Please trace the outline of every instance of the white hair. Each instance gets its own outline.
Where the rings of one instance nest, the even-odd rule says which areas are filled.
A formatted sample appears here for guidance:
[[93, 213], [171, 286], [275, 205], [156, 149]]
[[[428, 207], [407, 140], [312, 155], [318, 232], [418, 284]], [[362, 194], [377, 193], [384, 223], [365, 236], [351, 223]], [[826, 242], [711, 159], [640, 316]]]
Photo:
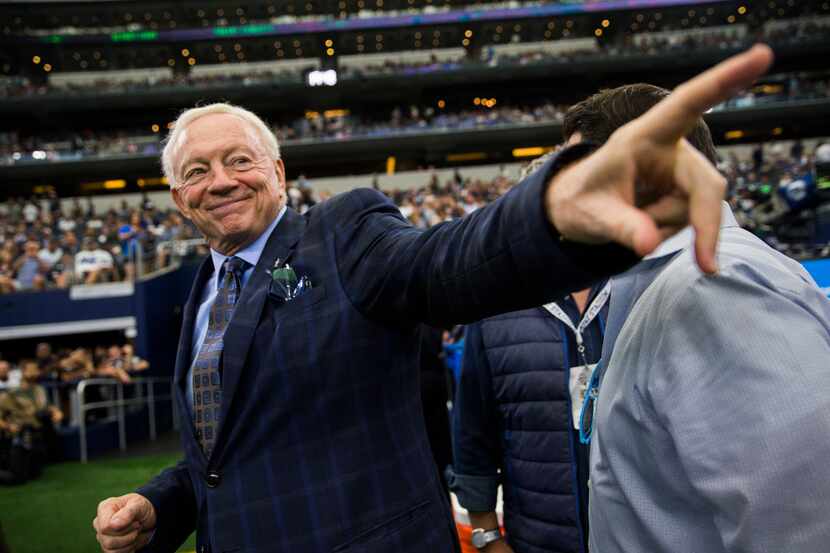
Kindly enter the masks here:
[[188, 126], [201, 117], [214, 114], [228, 114], [236, 116], [248, 124], [254, 138], [265, 151], [267, 155], [275, 161], [280, 159], [280, 149], [276, 136], [261, 118], [252, 112], [241, 107], [226, 103], [213, 103], [204, 106], [188, 109], [182, 112], [173, 124], [169, 133], [165, 140], [161, 158], [162, 170], [171, 188], [176, 188], [180, 186], [175, 176], [174, 159], [186, 139]]

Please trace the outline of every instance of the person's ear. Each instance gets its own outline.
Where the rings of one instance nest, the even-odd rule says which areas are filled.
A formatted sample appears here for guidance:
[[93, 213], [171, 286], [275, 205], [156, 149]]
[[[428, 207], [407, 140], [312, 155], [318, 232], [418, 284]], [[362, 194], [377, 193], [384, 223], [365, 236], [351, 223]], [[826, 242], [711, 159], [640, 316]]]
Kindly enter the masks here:
[[183, 197], [182, 196], [182, 192], [180, 188], [172, 188], [171, 193], [173, 200], [182, 216], [191, 220], [190, 211]]

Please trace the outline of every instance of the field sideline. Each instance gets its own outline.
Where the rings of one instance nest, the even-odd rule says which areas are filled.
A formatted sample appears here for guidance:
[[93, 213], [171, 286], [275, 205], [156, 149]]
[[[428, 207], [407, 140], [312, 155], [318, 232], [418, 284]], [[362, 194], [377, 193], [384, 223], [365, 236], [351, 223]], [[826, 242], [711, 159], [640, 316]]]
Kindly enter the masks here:
[[[129, 492], [181, 458], [179, 454], [161, 454], [142, 457], [93, 461], [86, 465], [74, 462], [49, 465], [38, 480], [17, 487], [0, 487], [0, 521], [11, 553], [91, 553], [100, 551], [91, 524], [99, 501], [104, 498]], [[196, 545], [192, 535], [180, 551], [192, 552]]]

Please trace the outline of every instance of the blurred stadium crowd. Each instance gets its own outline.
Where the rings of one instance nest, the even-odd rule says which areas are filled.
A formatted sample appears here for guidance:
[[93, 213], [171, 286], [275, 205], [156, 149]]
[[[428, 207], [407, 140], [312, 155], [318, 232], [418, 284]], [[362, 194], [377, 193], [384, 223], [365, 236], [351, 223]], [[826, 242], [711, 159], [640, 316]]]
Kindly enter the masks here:
[[[622, 57], [634, 55], [655, 55], [680, 51], [687, 53], [712, 49], [739, 49], [760, 41], [781, 44], [820, 39], [830, 32], [830, 24], [822, 20], [797, 20], [784, 25], [764, 27], [751, 34], [741, 27], [702, 29], [696, 32], [648, 33], [626, 35], [621, 43], [601, 43], [582, 46], [574, 39], [574, 46], [560, 50], [531, 49], [520, 52], [498, 51], [491, 45], [470, 56], [470, 52], [440, 56], [433, 54], [428, 61], [398, 61], [389, 58], [381, 62], [355, 66], [344, 66], [340, 72], [340, 79], [357, 79], [386, 75], [407, 75], [453, 71], [478, 67], [500, 67], [538, 63], [567, 62], [605, 57]], [[129, 79], [115, 80], [104, 74], [98, 80], [82, 82], [38, 83], [24, 77], [5, 77], [0, 92], [0, 97], [20, 97], [112, 93], [122, 93], [168, 87], [202, 87], [208, 89], [215, 86], [302, 83], [308, 70], [317, 67], [310, 59], [308, 64], [291, 69], [248, 71], [244, 76], [215, 74], [203, 75], [168, 74]]]
[[[543, 101], [532, 104], [498, 106], [495, 99], [476, 98], [473, 109], [445, 109], [441, 106], [421, 106], [395, 107], [386, 119], [378, 120], [376, 114], [357, 114], [344, 110], [333, 115], [311, 112], [289, 123], [275, 123], [272, 128], [282, 143], [326, 141], [385, 137], [408, 134], [482, 129], [503, 126], [560, 123], [568, 106], [553, 104]], [[163, 134], [157, 128], [155, 132], [122, 130], [115, 132], [105, 133], [82, 130], [51, 136], [47, 134], [25, 135], [17, 131], [0, 133], [0, 164], [9, 164], [92, 158], [125, 155], [156, 155], [160, 153]], [[777, 102], [787, 102], [827, 97], [830, 86], [830, 76], [823, 74], [790, 74], [771, 77], [769, 83], [732, 98], [714, 110], [740, 109]]]
[[[143, 273], [167, 267], [172, 260], [207, 255], [207, 250], [194, 227], [173, 209], [160, 209], [146, 196], [136, 196], [136, 206], [123, 201], [119, 207], [98, 214], [90, 198], [60, 201], [53, 194], [46, 197], [19, 198], [0, 203], [0, 293], [65, 288], [73, 285], [130, 280], [136, 278], [136, 263], [145, 265]], [[721, 169], [730, 181], [730, 203], [741, 224], [784, 252], [799, 258], [821, 255], [828, 243], [811, 226], [815, 208], [823, 201], [816, 182], [816, 152], [823, 144], [808, 148], [798, 141], [791, 143], [766, 143], [753, 148], [750, 155], [740, 155], [728, 148], [721, 148]], [[414, 225], [424, 228], [467, 214], [497, 198], [516, 182], [505, 175], [488, 181], [466, 178], [457, 169], [454, 178], [443, 183], [433, 174], [422, 187], [411, 190], [393, 190], [388, 192], [401, 211]], [[301, 213], [329, 195], [316, 189], [302, 176], [297, 182], [288, 184], [289, 204]]]

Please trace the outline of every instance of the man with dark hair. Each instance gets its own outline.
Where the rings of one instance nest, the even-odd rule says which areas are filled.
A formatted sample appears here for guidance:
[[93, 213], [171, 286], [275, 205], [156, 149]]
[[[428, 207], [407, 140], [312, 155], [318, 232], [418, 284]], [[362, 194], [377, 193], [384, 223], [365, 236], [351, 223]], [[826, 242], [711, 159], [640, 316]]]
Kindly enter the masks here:
[[[588, 447], [579, 443], [578, 427], [579, 413], [590, 374], [600, 357], [610, 289], [605, 279], [588, 288], [541, 306], [491, 317], [467, 326], [463, 366], [453, 413], [453, 440], [455, 459], [451, 483], [461, 506], [468, 510], [474, 533], [473, 545], [488, 553], [588, 552]], [[642, 115], [670, 93], [665, 90], [649, 84], [635, 84], [602, 91], [572, 106], [565, 114], [563, 129], [566, 144], [587, 141], [601, 146], [617, 128]], [[687, 140], [714, 161], [714, 146], [706, 123], [700, 118]], [[498, 483], [503, 486], [505, 539], [501, 541], [496, 510]], [[524, 169], [522, 178], [540, 168], [554, 152], [533, 161]]]
[[[574, 137], [578, 132], [581, 141], [603, 144], [620, 127], [643, 114], [669, 95], [670, 91], [650, 84], [638, 83], [621, 86], [616, 88], [603, 90], [574, 105], [567, 110], [563, 123], [563, 133], [566, 138]], [[700, 118], [685, 138], [713, 164], [717, 162], [717, 155], [709, 128]]]
[[[601, 361], [591, 378], [581, 417], [581, 441], [590, 443], [590, 550], [602, 553], [670, 552], [674, 553], [827, 552], [830, 538], [827, 510], [830, 493], [830, 394], [830, 302], [800, 264], [786, 257], [738, 226], [726, 202], [722, 202], [717, 275], [704, 275], [696, 268], [692, 251], [693, 231], [687, 228], [670, 239], [628, 272], [612, 278], [611, 299]], [[580, 131], [591, 137], [590, 121], [601, 127], [608, 122], [596, 117], [591, 100], [578, 107]], [[626, 104], [606, 94], [600, 112], [622, 113]], [[705, 137], [705, 128], [699, 124], [692, 133]]]

